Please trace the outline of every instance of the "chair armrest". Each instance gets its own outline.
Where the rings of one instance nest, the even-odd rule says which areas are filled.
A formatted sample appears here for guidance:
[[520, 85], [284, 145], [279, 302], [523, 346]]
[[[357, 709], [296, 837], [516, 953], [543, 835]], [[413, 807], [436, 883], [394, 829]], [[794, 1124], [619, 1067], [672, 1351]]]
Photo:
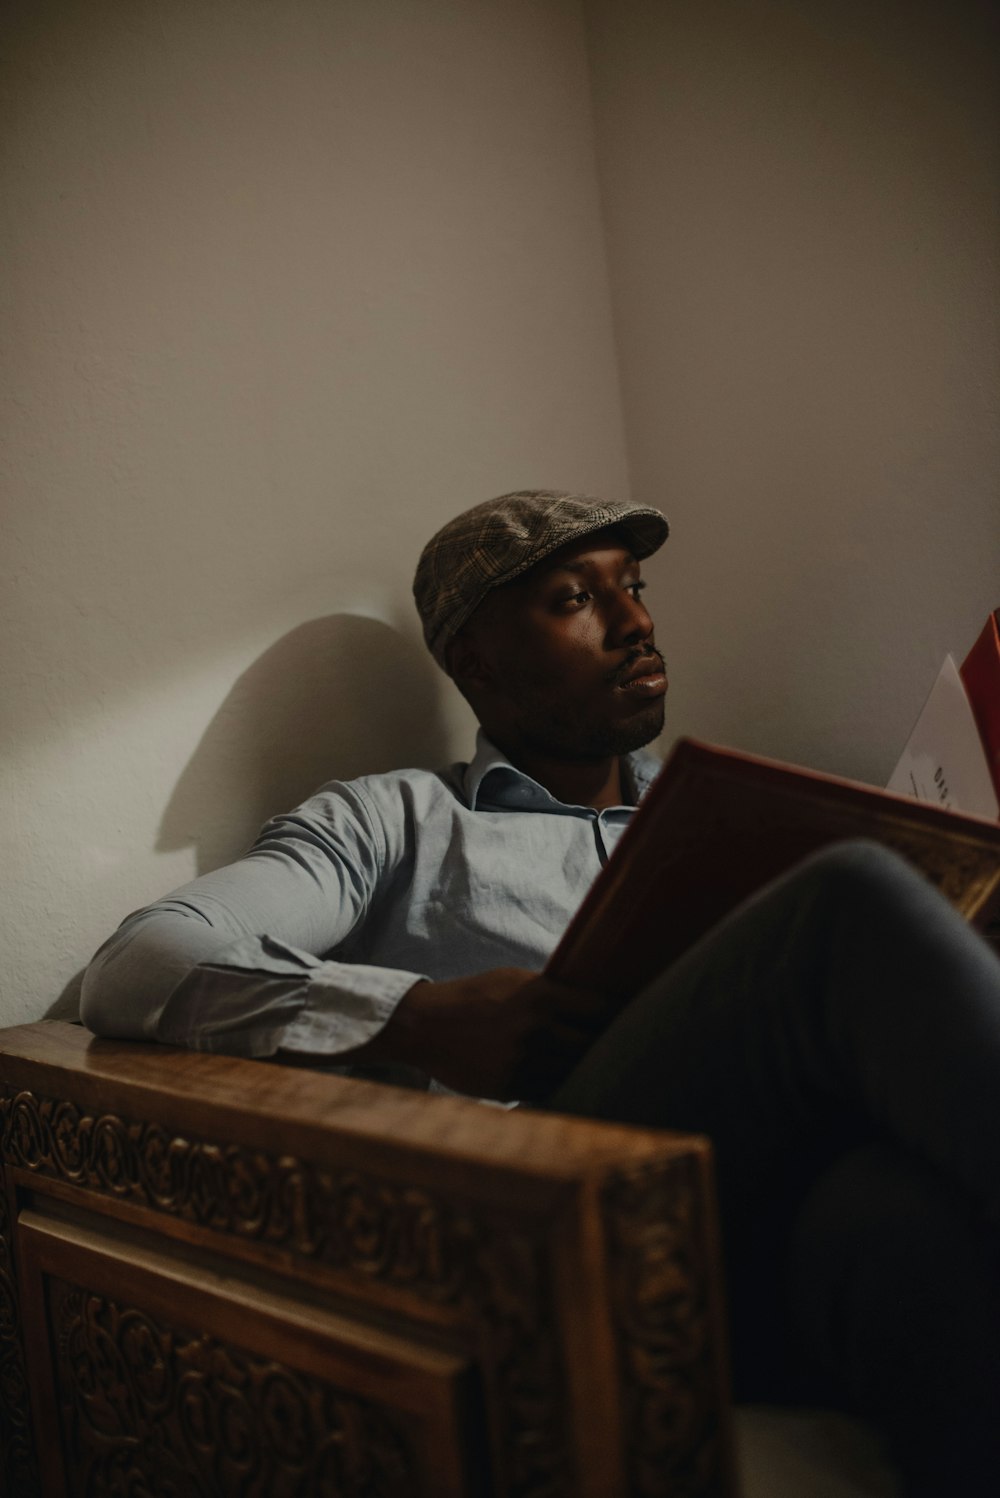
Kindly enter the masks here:
[[703, 1139], [431, 1096], [279, 1065], [95, 1038], [79, 1026], [43, 1022], [0, 1032], [0, 1492], [11, 1495], [89, 1491], [92, 1480], [160, 1483], [196, 1474], [200, 1491], [377, 1493], [605, 1498], [629, 1494], [724, 1498], [736, 1493], [710, 1149]]

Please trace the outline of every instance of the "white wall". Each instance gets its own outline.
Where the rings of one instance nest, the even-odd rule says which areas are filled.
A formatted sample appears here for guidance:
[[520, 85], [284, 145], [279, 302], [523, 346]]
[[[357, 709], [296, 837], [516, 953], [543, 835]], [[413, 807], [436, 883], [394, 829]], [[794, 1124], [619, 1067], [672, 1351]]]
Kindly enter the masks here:
[[6, 455], [3, 560], [3, 853], [0, 859], [0, 1024], [39, 1017], [126, 911], [241, 848], [263, 816], [331, 777], [414, 759], [436, 762], [465, 752], [469, 719], [418, 643], [409, 585], [420, 544], [451, 513], [501, 490], [535, 483], [623, 492], [625, 467], [591, 132], [582, 16], [574, 0], [171, 0], [21, 0], [5, 10], [7, 146], [0, 178], [5, 299], [0, 378]]
[[671, 680], [668, 728], [885, 783], [946, 651], [961, 658], [1000, 599], [1000, 448], [997, 441], [1000, 82], [993, 6], [984, 0], [589, 0], [595, 107], [633, 494], [666, 508], [674, 537], [652, 569]]

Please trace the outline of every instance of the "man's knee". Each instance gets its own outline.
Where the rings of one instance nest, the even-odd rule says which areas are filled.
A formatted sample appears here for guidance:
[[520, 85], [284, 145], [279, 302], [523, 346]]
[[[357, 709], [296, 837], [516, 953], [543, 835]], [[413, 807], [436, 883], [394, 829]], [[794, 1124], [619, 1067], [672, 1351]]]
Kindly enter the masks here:
[[930, 888], [926, 879], [901, 855], [883, 844], [870, 839], [854, 838], [833, 843], [808, 857], [798, 868], [796, 877], [814, 884], [825, 897], [870, 902], [909, 900], [918, 894], [925, 898]]

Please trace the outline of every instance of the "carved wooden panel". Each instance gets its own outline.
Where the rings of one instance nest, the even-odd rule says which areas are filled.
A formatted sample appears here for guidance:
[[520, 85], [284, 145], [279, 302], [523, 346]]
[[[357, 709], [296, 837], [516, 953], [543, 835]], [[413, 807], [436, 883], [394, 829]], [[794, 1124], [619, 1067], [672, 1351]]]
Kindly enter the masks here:
[[727, 1494], [732, 1477], [725, 1464], [725, 1443], [720, 1439], [719, 1410], [711, 1394], [719, 1379], [719, 1348], [713, 1334], [710, 1225], [702, 1215], [704, 1196], [690, 1177], [699, 1164], [689, 1157], [619, 1172], [605, 1187], [602, 1204], [624, 1398], [630, 1491], [637, 1498], [707, 1498]]
[[0, 1493], [19, 1498], [34, 1498], [38, 1491], [38, 1478], [24, 1360], [19, 1296], [14, 1267], [13, 1241], [7, 1182], [0, 1177]]
[[552, 1492], [572, 1492], [573, 1480], [566, 1431], [566, 1378], [552, 1316], [553, 1295], [544, 1241], [425, 1191], [349, 1171], [328, 1170], [290, 1156], [275, 1157], [258, 1150], [171, 1134], [157, 1123], [88, 1114], [71, 1102], [22, 1093], [0, 1095], [0, 1152], [8, 1164], [239, 1237], [289, 1249], [302, 1256], [364, 1277], [397, 1285], [424, 1299], [460, 1305], [480, 1323], [486, 1375], [495, 1388], [492, 1400], [497, 1472], [504, 1491], [519, 1498], [544, 1498]]
[[[142, 1495], [234, 1491], [312, 1492], [321, 1473], [331, 1492], [388, 1493], [401, 1470], [413, 1493], [489, 1492], [500, 1498], [724, 1498], [733, 1486], [717, 1263], [704, 1147], [696, 1140], [543, 1115], [506, 1116], [460, 1100], [415, 1100], [396, 1091], [233, 1060], [91, 1040], [73, 1027], [44, 1025], [7, 1033], [0, 1048], [0, 1161], [17, 1221], [0, 1218], [0, 1364], [14, 1397], [0, 1402], [6, 1466], [0, 1498], [35, 1498], [28, 1473], [9, 1474], [28, 1434], [25, 1367], [40, 1431], [64, 1430], [90, 1490]], [[250, 1335], [254, 1304], [220, 1319], [195, 1288], [214, 1263], [220, 1279], [258, 1285], [271, 1299], [267, 1333]], [[315, 1352], [315, 1326], [281, 1299], [308, 1304], [354, 1329]], [[193, 1430], [214, 1433], [192, 1452], [178, 1393], [154, 1420], [159, 1386], [203, 1390], [191, 1405]], [[403, 1339], [373, 1382], [371, 1357], [379, 1337]], [[307, 1430], [316, 1467], [291, 1462], [295, 1430]], [[46, 1498], [61, 1494], [62, 1472], [52, 1480], [46, 1441], [39, 1444]], [[417, 1343], [460, 1361], [462, 1374], [420, 1360]], [[330, 1362], [330, 1346], [368, 1337], [368, 1351]], [[115, 1445], [107, 1431], [131, 1409], [132, 1435]], [[449, 1454], [439, 1471], [429, 1455], [428, 1430]], [[128, 1465], [139, 1444], [147, 1452], [142, 1482]], [[187, 1463], [198, 1483], [179, 1490], [174, 1473]], [[28, 1343], [26, 1364], [16, 1333], [17, 1297]], [[241, 1442], [252, 1437], [258, 1456], [240, 1468]], [[126, 1238], [159, 1256], [141, 1267]], [[324, 1457], [320, 1424], [341, 1435]], [[434, 1467], [434, 1485], [414, 1487]], [[42, 1217], [50, 1246], [39, 1249]], [[110, 1279], [97, 1260], [118, 1265]]]
[[69, 1492], [84, 1498], [130, 1498], [139, 1491], [180, 1498], [208, 1498], [237, 1493], [247, 1498], [292, 1498], [298, 1494], [334, 1495], [338, 1498], [407, 1498], [426, 1490], [407, 1439], [386, 1411], [297, 1371], [207, 1335], [163, 1324], [141, 1310], [51, 1278], [47, 1298]]
[[[475, 1410], [467, 1358], [346, 1320], [313, 1301], [283, 1293], [208, 1262], [191, 1263], [146, 1235], [60, 1210], [24, 1210], [19, 1230], [26, 1311], [33, 1325], [28, 1341], [35, 1403], [50, 1437], [45, 1459], [47, 1490], [92, 1495], [258, 1495], [262, 1498], [325, 1493], [351, 1498], [461, 1498], [478, 1489], [466, 1468], [477, 1466], [466, 1429]], [[52, 1448], [58, 1431], [62, 1457]]]

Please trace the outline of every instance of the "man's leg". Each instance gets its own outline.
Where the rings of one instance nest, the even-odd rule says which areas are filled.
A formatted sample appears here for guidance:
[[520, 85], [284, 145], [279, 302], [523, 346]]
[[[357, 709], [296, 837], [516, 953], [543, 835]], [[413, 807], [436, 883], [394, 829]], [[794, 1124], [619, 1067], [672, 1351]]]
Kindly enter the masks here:
[[834, 845], [741, 907], [625, 1007], [547, 1104], [552, 1110], [706, 1132], [714, 1140], [720, 1185], [733, 1205], [817, 1150], [866, 1137], [893, 1137], [961, 1182], [988, 1215], [1000, 1220], [1000, 961], [928, 883], [899, 858], [875, 843], [852, 842]]
[[907, 1498], [996, 1498], [1000, 1485], [1000, 1272], [995, 1235], [976, 1221], [964, 1192], [898, 1146], [886, 1143], [862, 1146], [842, 1157], [813, 1183], [798, 1211], [786, 1250], [786, 1304], [793, 1346], [801, 1362], [815, 1374], [818, 1398], [825, 1382], [835, 1401], [879, 1419], [905, 1479]]
[[[873, 844], [843, 844], [822, 854], [736, 912], [626, 1007], [548, 1104], [555, 1110], [702, 1132], [713, 1138], [734, 1314], [735, 1365], [745, 1393], [768, 1392], [768, 1371], [757, 1354], [787, 1311], [787, 1275], [804, 1195], [838, 1157], [862, 1141], [890, 1140], [959, 1189], [972, 1222], [997, 1212], [1000, 1172], [1000, 962], [924, 881], [893, 855]], [[913, 1306], [913, 1336], [920, 1337], [920, 1306]]]

